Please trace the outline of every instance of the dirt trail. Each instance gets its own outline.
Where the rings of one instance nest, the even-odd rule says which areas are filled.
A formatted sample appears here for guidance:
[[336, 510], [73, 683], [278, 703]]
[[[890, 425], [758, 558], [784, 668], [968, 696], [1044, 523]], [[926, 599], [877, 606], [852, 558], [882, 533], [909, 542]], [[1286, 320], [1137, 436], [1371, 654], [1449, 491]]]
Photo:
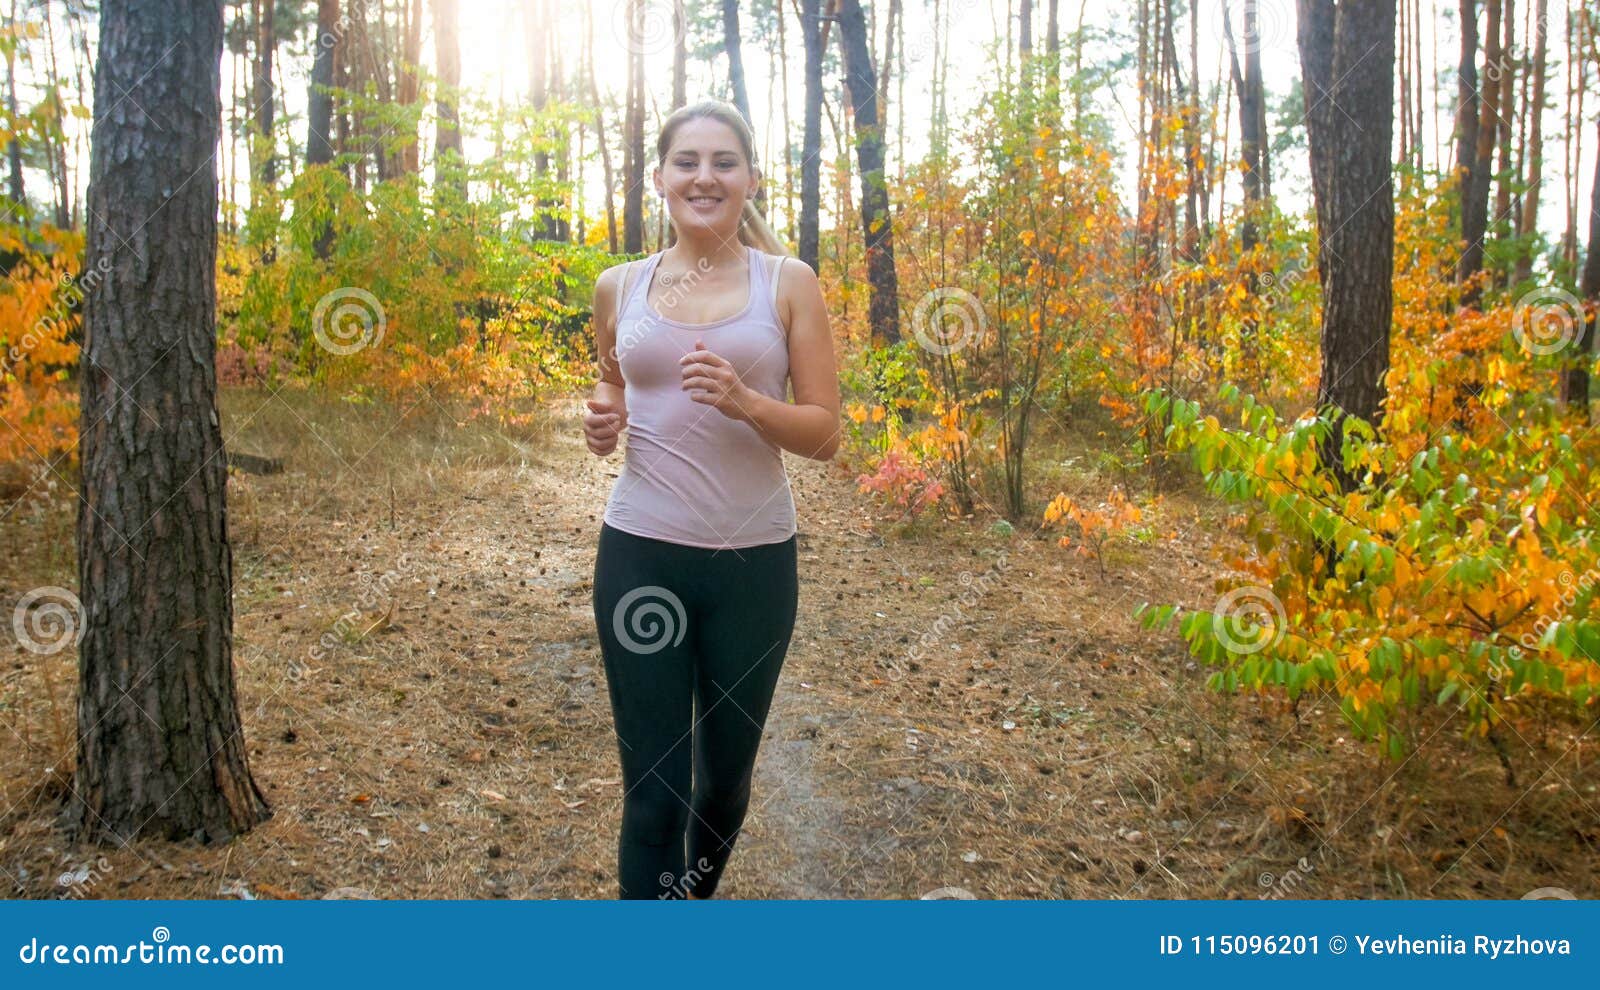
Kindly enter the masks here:
[[[1505, 788], [1493, 760], [1439, 733], [1428, 767], [1453, 766], [1443, 778], [1423, 766], [1380, 767], [1345, 735], [1332, 704], [1312, 699], [1293, 718], [1274, 702], [1220, 699], [1200, 689], [1205, 675], [1169, 636], [1143, 632], [1129, 614], [1140, 601], [1209, 602], [1213, 516], [1181, 501], [1167, 520], [1180, 536], [1118, 551], [1102, 580], [1098, 567], [1025, 530], [1005, 534], [982, 520], [930, 525], [886, 539], [843, 470], [788, 458], [801, 529], [801, 612], [757, 762], [751, 811], [719, 896], [742, 898], [914, 898], [941, 888], [980, 897], [1261, 896], [1260, 878], [1300, 867], [1295, 896], [1516, 896], [1541, 885], [1595, 893], [1600, 835], [1570, 796]], [[71, 711], [72, 658], [16, 659], [0, 751], [4, 780], [0, 879], [17, 896], [61, 896], [60, 875], [85, 876], [74, 897], [613, 897], [621, 786], [590, 600], [595, 533], [620, 456], [599, 461], [583, 449], [572, 402], [534, 433], [510, 438], [448, 423], [429, 430], [272, 397], [232, 397], [229, 442], [288, 460], [285, 474], [230, 480], [236, 572], [236, 668], [253, 768], [276, 812], [269, 822], [223, 849], [140, 841], [110, 852], [67, 847], [55, 827], [49, 680], [57, 711]], [[6, 592], [64, 580], [42, 568], [0, 574]], [[1580, 751], [1562, 766], [1562, 779], [1593, 788], [1596, 762]], [[1498, 843], [1478, 840], [1493, 826], [1517, 837], [1519, 855], [1505, 863]]]

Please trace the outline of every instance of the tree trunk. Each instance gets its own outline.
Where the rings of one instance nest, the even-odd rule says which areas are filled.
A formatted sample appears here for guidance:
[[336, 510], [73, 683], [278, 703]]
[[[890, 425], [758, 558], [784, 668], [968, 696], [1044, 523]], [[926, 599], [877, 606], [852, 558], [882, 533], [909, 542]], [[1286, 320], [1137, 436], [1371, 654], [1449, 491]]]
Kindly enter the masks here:
[[594, 69], [594, 38], [592, 9], [585, 6], [585, 33], [586, 71], [590, 97], [595, 107], [595, 129], [602, 162], [605, 194], [604, 205], [607, 221], [608, 249], [613, 254], [618, 253], [618, 243], [619, 229], [616, 217], [614, 195], [616, 186], [612, 160], [606, 133], [604, 109], [598, 90]]
[[1307, 123], [1318, 232], [1318, 271], [1324, 295], [1317, 407], [1335, 406], [1339, 422], [1322, 448], [1324, 461], [1348, 488], [1354, 482], [1339, 457], [1346, 414], [1379, 426], [1389, 360], [1394, 240], [1391, 162], [1393, 111], [1396, 0], [1299, 0], [1299, 42], [1308, 111]]
[[1538, 0], [1535, 15], [1536, 21], [1531, 83], [1532, 94], [1528, 109], [1529, 120], [1527, 141], [1523, 153], [1528, 162], [1526, 190], [1517, 232], [1522, 241], [1516, 267], [1514, 282], [1521, 283], [1532, 276], [1532, 240], [1537, 234], [1537, 220], [1542, 178], [1542, 115], [1546, 94], [1548, 0]]
[[729, 76], [735, 105], [749, 123], [752, 119], [745, 78], [737, 0], [722, 0], [722, 8], [725, 46], [729, 67]]
[[[13, 208], [20, 217], [25, 227], [28, 223], [21, 144], [14, 132], [7, 142], [7, 152], [9, 167], [8, 196], [12, 200]], [[15, 84], [15, 48], [8, 47], [5, 54], [6, 70], [7, 104], [10, 118], [20, 130], [20, 122]], [[8, 32], [14, 29], [16, 22], [16, 0], [13, 1], [6, 25]]]
[[[420, 102], [420, 65], [422, 41], [423, 0], [410, 0], [402, 4], [404, 15], [404, 49], [397, 69], [398, 81], [398, 104], [408, 108]], [[399, 168], [403, 174], [417, 174], [420, 170], [420, 150], [417, 130], [409, 123], [407, 139], [399, 154]]]
[[[1455, 117], [1455, 164], [1464, 245], [1469, 225], [1471, 199], [1475, 173], [1478, 119], [1480, 111], [1476, 61], [1477, 57], [1478, 37], [1476, 0], [1459, 0], [1459, 18], [1461, 34], [1458, 68], [1458, 87]], [[1457, 262], [1457, 275], [1459, 279], [1464, 256]]]
[[1587, 250], [1581, 276], [1580, 290], [1586, 302], [1584, 324], [1575, 348], [1576, 352], [1561, 379], [1560, 401], [1587, 425], [1589, 419], [1590, 379], [1588, 368], [1595, 352], [1596, 334], [1596, 305], [1600, 303], [1600, 159], [1597, 159], [1595, 181], [1592, 188]]
[[1058, 0], [1048, 0], [1046, 38], [1047, 64], [1046, 69], [1049, 89], [1053, 95], [1053, 106], [1058, 106], [1060, 79], [1060, 56]]
[[[339, 23], [339, 0], [318, 0], [317, 30], [308, 104], [308, 120], [306, 162], [308, 167], [329, 163], [333, 160], [334, 152], [331, 135], [334, 100], [330, 88], [334, 79], [334, 68], [341, 45]], [[333, 230], [331, 224], [323, 224], [314, 241], [314, 254], [324, 260], [330, 256], [333, 243]]]
[[276, 45], [273, 0], [253, 0], [256, 11], [256, 55], [252, 98], [255, 120], [255, 129], [260, 145], [256, 152], [255, 180], [270, 189], [276, 182], [276, 165], [274, 147], [274, 112], [273, 61]]
[[442, 190], [450, 190], [463, 203], [467, 196], [458, 105], [461, 66], [459, 45], [457, 0], [433, 0], [433, 15], [438, 82], [435, 163], [436, 185]]
[[220, 133], [221, 0], [105, 0], [101, 9], [90, 174], [84, 339], [80, 370], [82, 484], [77, 523], [81, 616], [77, 767], [66, 816], [75, 839], [125, 842], [138, 834], [225, 842], [271, 815], [248, 767], [232, 666], [232, 575], [225, 496], [226, 462], [215, 400], [216, 148]]
[[820, 0], [800, 0], [800, 27], [804, 48], [805, 74], [800, 206], [798, 245], [799, 258], [815, 271], [820, 271], [819, 265], [820, 161], [822, 141], [821, 120], [823, 44]]
[[1019, 19], [1019, 53], [1021, 62], [1025, 65], [1032, 55], [1033, 51], [1033, 36], [1032, 31], [1033, 9], [1032, 0], [1020, 0]]
[[869, 322], [874, 340], [884, 345], [899, 342], [897, 274], [895, 268], [892, 226], [884, 170], [884, 140], [876, 100], [877, 88], [864, 15], [859, 0], [844, 0], [840, 5], [840, 33], [845, 55], [846, 84], [854, 115], [856, 148], [861, 187], [861, 215], [870, 289]]
[[[1498, 132], [1500, 73], [1504, 71], [1501, 47], [1501, 0], [1488, 0], [1486, 28], [1484, 32], [1484, 63], [1483, 82], [1478, 99], [1479, 115], [1475, 130], [1475, 145], [1472, 170], [1462, 203], [1463, 249], [1457, 268], [1457, 281], [1463, 283], [1482, 271], [1493, 158]], [[1474, 287], [1463, 293], [1463, 304], [1475, 305], [1481, 292], [1475, 282]]]
[[624, 205], [624, 252], [638, 253], [643, 251], [643, 221], [644, 153], [643, 123], [644, 105], [643, 23], [644, 15], [643, 0], [629, 0], [629, 46], [624, 151], [624, 181], [626, 185]]
[[672, 109], [675, 110], [686, 105], [687, 101], [686, 78], [687, 40], [687, 27], [683, 0], [674, 0], [673, 9], [674, 43], [674, 52], [672, 74]]

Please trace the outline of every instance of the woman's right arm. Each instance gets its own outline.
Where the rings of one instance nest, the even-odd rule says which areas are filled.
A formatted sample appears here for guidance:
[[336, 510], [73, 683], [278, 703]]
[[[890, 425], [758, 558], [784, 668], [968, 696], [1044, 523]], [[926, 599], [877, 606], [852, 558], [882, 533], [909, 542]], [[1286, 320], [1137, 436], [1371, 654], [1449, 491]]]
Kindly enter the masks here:
[[583, 418], [586, 441], [591, 452], [598, 456], [607, 456], [615, 449], [619, 435], [626, 426], [627, 417], [624, 380], [621, 373], [615, 346], [617, 305], [626, 264], [607, 269], [597, 278], [592, 308], [592, 322], [599, 375], [592, 398], [586, 401], [587, 410]]

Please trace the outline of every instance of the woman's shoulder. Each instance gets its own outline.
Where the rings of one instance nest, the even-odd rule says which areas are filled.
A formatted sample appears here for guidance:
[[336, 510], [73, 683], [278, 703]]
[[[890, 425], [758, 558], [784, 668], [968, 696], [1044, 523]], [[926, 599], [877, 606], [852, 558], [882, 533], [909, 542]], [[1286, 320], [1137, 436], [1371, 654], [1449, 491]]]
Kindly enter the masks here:
[[602, 270], [595, 280], [595, 293], [597, 297], [607, 293], [614, 299], [619, 295], [627, 282], [633, 278], [636, 268], [642, 268], [655, 255], [648, 255], [643, 258], [619, 262]]

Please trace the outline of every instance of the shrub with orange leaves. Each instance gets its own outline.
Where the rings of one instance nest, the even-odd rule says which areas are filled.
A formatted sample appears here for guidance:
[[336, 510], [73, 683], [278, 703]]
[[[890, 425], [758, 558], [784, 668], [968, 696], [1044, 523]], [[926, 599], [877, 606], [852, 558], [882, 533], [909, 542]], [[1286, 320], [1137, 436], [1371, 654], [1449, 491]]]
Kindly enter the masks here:
[[0, 464], [42, 459], [51, 462], [58, 453], [74, 450], [79, 396], [69, 376], [78, 359], [80, 311], [88, 278], [78, 278], [83, 236], [45, 226], [37, 235], [44, 243], [28, 239], [20, 225], [0, 227], [0, 250], [22, 256], [0, 286], [0, 422], [7, 428], [0, 432]]
[[1094, 558], [1098, 564], [1101, 577], [1105, 577], [1105, 549], [1108, 543], [1126, 535], [1134, 528], [1145, 521], [1145, 510], [1127, 498], [1120, 486], [1114, 486], [1106, 499], [1095, 505], [1085, 505], [1063, 493], [1057, 494], [1044, 511], [1043, 522], [1046, 527], [1064, 527], [1070, 525], [1077, 536], [1077, 544], [1070, 535], [1063, 535], [1057, 540], [1060, 547], [1073, 546], [1079, 555]]

